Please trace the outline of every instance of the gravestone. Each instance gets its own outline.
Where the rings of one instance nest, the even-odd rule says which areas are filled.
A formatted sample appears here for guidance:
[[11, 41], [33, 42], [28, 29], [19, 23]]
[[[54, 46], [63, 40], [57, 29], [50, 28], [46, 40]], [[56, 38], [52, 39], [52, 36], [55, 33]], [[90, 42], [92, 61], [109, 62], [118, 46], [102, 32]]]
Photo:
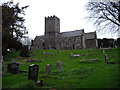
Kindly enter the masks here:
[[42, 52], [42, 54], [47, 54], [44, 52]]
[[57, 61], [57, 66], [58, 70], [62, 70], [62, 62], [61, 61]]
[[27, 46], [24, 46], [20, 52], [20, 56], [23, 57], [29, 57], [29, 51]]
[[49, 75], [51, 74], [52, 65], [48, 64], [46, 66], [46, 74]]
[[106, 64], [108, 64], [108, 58], [107, 54], [104, 54], [104, 59]]
[[30, 65], [29, 68], [28, 79], [35, 80], [39, 79], [38, 78], [38, 74], [39, 66], [34, 64]]
[[8, 66], [8, 72], [13, 73], [11, 74], [15, 74], [19, 73], [19, 64], [17, 63], [9, 63]]

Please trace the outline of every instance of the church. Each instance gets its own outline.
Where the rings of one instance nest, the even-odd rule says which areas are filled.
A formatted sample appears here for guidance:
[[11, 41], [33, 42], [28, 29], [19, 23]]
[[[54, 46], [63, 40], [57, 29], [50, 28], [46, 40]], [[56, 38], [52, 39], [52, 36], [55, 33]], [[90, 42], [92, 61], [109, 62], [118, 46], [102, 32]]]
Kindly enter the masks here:
[[45, 17], [45, 31], [44, 35], [40, 36], [36, 36], [33, 42], [33, 44], [31, 48], [32, 50], [37, 49], [85, 49], [96, 48], [98, 47], [97, 38], [96, 32], [92, 32], [86, 33], [85, 34], [84, 29], [72, 31], [64, 32], [60, 32], [60, 19], [54, 15], [55, 16]]

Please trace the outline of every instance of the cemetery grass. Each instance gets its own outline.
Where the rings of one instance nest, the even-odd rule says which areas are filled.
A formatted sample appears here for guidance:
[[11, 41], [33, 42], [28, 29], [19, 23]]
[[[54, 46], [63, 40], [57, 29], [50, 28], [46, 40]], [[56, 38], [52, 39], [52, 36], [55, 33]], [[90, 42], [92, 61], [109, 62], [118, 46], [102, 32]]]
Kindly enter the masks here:
[[[38, 80], [43, 79], [45, 85], [42, 87], [36, 86], [34, 81], [30, 80], [28, 80], [28, 73], [18, 74], [11, 74], [7, 72], [7, 64], [13, 61], [10, 60], [19, 56], [19, 52], [15, 52], [7, 54], [4, 58], [5, 68], [5, 72], [2, 77], [2, 84], [3, 88], [43, 88], [41, 89], [50, 88], [118, 88], [119, 82], [118, 71], [119, 73], [118, 63], [118, 48], [112, 48], [114, 49], [106, 50], [104, 52], [108, 54], [109, 62], [117, 62], [116, 64], [105, 64], [104, 62], [104, 58], [103, 51], [99, 49], [89, 49], [88, 55], [86, 55], [86, 49], [78, 50], [54, 50], [38, 50], [30, 51], [30, 57], [19, 59], [16, 60], [18, 61], [15, 61], [20, 63], [19, 70], [26, 71], [28, 71], [29, 65], [34, 64], [40, 65], [39, 66], [39, 71]], [[51, 75], [46, 75], [45, 72], [45, 68], [46, 64], [51, 64], [52, 66], [52, 70]], [[63, 61], [62, 62], [62, 67], [63, 69], [61, 71], [57, 70], [56, 63], [59, 60]], [[72, 54], [80, 54], [84, 56], [77, 57], [73, 57], [69, 56]], [[28, 58], [37, 60], [37, 62], [27, 62], [26, 60], [30, 59]], [[98, 61], [84, 61], [82, 60], [91, 59], [96, 59], [97, 57]], [[42, 54], [42, 52], [46, 52], [48, 54]], [[52, 54], [52, 55], [50, 54], [51, 52]]]

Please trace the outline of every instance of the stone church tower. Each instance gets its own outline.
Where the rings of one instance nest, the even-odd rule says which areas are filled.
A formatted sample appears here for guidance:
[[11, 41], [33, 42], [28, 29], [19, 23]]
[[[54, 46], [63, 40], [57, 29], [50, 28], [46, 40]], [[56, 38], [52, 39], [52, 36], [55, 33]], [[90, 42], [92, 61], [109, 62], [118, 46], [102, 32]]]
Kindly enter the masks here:
[[45, 16], [45, 35], [44, 33], [45, 37], [45, 48], [47, 49], [51, 48], [56, 49], [56, 41], [55, 41], [58, 36], [58, 35], [60, 32], [60, 19], [54, 15], [55, 16], [48, 17], [46, 18]]

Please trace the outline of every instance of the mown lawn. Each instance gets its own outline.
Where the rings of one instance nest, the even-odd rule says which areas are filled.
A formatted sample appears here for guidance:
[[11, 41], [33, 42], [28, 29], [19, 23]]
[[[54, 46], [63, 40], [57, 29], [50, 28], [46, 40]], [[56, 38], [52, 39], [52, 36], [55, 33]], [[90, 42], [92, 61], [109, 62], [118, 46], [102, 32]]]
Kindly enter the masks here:
[[[28, 62], [24, 61], [30, 58], [27, 58], [17, 59], [17, 62], [23, 63], [25, 64], [20, 64], [19, 70], [28, 71], [29, 65], [34, 64], [40, 65], [39, 66], [39, 73], [38, 80], [43, 79], [45, 84], [45, 86], [41, 87], [36, 86], [34, 81], [30, 80], [28, 80], [28, 75], [27, 73], [19, 74], [11, 74], [7, 72], [7, 64], [11, 62], [11, 59], [15, 58], [19, 56], [19, 52], [10, 53], [6, 55], [4, 59], [6, 60], [4, 61], [5, 67], [5, 72], [3, 75], [2, 80], [3, 78], [3, 82], [2, 84], [3, 88], [40, 88], [44, 89], [51, 88], [118, 88], [119, 83], [118, 76], [119, 69], [118, 66], [120, 64], [105, 64], [104, 62], [104, 58], [103, 51], [99, 49], [89, 49], [88, 55], [86, 55], [87, 50], [84, 49], [80, 50], [61, 50], [63, 51], [55, 50], [40, 50], [30, 51], [30, 56], [31, 59], [35, 59], [42, 62]], [[112, 48], [114, 49], [106, 50], [104, 51], [108, 54], [109, 62], [118, 62], [118, 48]], [[49, 76], [45, 74], [45, 68], [46, 64], [51, 64], [52, 66], [52, 72]], [[61, 60], [63, 65], [63, 68], [61, 72], [58, 71], [56, 66], [56, 62], [59, 60]], [[70, 57], [71, 54], [81, 54], [84, 56], [78, 57]], [[84, 62], [80, 60], [91, 59], [96, 59], [94, 58], [98, 58], [98, 61], [86, 61]], [[41, 53], [44, 52], [52, 53], [53, 55], [54, 56], [49, 55], [51, 54], [45, 55]]]

